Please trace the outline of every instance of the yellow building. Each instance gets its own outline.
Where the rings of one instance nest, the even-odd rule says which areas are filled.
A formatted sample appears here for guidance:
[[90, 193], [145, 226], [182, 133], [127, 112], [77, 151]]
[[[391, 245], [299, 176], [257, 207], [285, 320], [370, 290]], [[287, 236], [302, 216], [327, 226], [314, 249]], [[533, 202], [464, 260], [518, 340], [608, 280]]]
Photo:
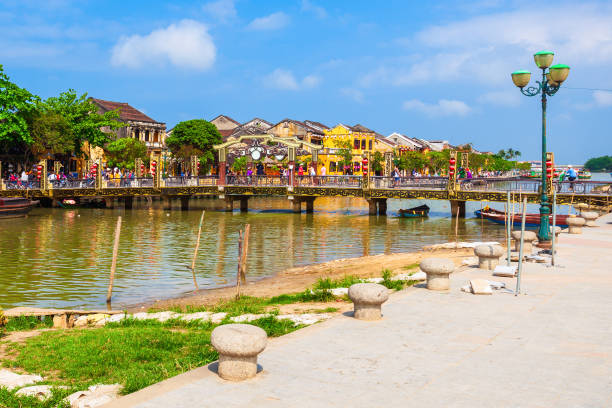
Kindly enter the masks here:
[[[331, 129], [324, 130], [325, 135], [323, 140], [324, 152], [319, 153], [318, 160], [319, 165], [318, 174], [320, 174], [320, 170], [323, 165], [325, 166], [327, 175], [341, 175], [345, 173], [357, 175], [363, 175], [362, 170], [362, 162], [364, 154], [367, 152], [371, 153], [371, 158], [374, 152], [378, 151], [382, 153], [393, 151], [392, 142], [387, 141], [382, 137], [377, 137], [376, 132], [358, 124], [354, 126], [348, 126], [340, 124]], [[337, 154], [339, 150], [350, 147], [353, 158], [351, 166], [345, 171], [343, 164], [343, 157]]]

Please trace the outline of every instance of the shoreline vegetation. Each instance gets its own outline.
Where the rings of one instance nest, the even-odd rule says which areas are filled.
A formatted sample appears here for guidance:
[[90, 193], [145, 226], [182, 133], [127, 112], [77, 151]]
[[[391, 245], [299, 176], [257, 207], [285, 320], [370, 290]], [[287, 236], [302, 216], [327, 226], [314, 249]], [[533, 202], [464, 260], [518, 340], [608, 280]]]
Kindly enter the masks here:
[[[71, 394], [97, 384], [120, 384], [122, 394], [128, 394], [192, 369], [208, 364], [217, 359], [217, 353], [210, 344], [210, 334], [215, 327], [247, 317], [243, 322], [261, 327], [271, 338], [281, 336], [309, 325], [287, 319], [286, 316], [305, 315], [322, 317], [311, 321], [321, 321], [352, 309], [352, 304], [342, 289], [354, 283], [373, 278], [395, 292], [410, 287], [419, 282], [408, 278], [417, 271], [420, 260], [433, 255], [449, 257], [458, 265], [474, 253], [469, 247], [372, 256], [339, 260], [286, 270], [273, 277], [264, 279], [241, 287], [241, 297], [236, 300], [234, 287], [204, 290], [179, 298], [165, 300], [129, 309], [115, 321], [108, 321], [102, 327], [89, 326], [67, 329], [53, 329], [50, 318], [22, 317], [9, 319], [5, 326], [0, 328], [0, 369], [7, 369], [20, 374], [38, 374], [44, 379], [35, 385], [47, 384], [53, 386], [51, 397], [45, 400], [17, 395], [17, 389], [0, 388], [0, 407], [31, 407], [35, 408], [70, 407], [64, 399]], [[162, 321], [151, 318], [140, 319], [134, 314], [144, 310], [150, 313], [164, 311], [170, 318]], [[221, 321], [191, 319], [196, 313], [221, 315]]]

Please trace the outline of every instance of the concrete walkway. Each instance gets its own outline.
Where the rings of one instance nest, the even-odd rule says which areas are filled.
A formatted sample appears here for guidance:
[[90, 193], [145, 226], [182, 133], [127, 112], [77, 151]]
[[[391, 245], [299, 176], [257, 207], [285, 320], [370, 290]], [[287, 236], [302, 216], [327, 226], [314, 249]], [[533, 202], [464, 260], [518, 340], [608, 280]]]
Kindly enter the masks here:
[[[242, 383], [230, 383], [219, 379], [214, 372], [214, 365], [197, 369], [119, 399], [106, 407], [164, 408], [169, 407], [494, 407], [612, 407], [612, 215], [598, 219], [599, 228], [584, 229], [584, 235], [562, 235], [560, 239], [558, 267], [551, 268], [541, 264], [526, 264], [522, 285], [524, 292], [519, 296], [498, 292], [490, 296], [477, 296], [461, 292], [459, 288], [473, 277], [492, 277], [484, 271], [472, 269], [451, 275], [453, 289], [448, 293], [437, 293], [419, 287], [394, 294], [383, 307], [384, 319], [378, 322], [362, 322], [344, 315], [271, 341], [259, 360], [263, 370], [256, 378]], [[493, 278], [505, 282], [514, 290], [514, 279]]]

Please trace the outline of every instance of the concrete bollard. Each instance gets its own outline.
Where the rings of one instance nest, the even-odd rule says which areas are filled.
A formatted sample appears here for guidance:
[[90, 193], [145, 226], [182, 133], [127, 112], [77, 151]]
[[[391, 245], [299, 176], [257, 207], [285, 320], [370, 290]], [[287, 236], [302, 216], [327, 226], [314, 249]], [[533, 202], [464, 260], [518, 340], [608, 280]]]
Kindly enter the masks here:
[[453, 261], [443, 258], [427, 258], [420, 262], [420, 269], [427, 274], [427, 288], [431, 290], [437, 290], [441, 291], [450, 289], [450, 284], [449, 275], [454, 271], [455, 267]]
[[479, 263], [479, 269], [494, 270], [499, 263], [499, 259], [503, 254], [503, 248], [498, 245], [482, 244], [484, 245], [479, 245], [474, 248], [474, 252], [477, 257], [478, 255]]
[[597, 226], [594, 221], [598, 218], [598, 214], [597, 212], [589, 211], [585, 211], [581, 212], [581, 217], [585, 219], [585, 227], [597, 227]]
[[567, 219], [567, 223], [569, 227], [569, 234], [581, 234], [582, 232], [582, 227], [585, 223], [585, 219], [580, 217], [570, 217], [568, 218]]
[[[524, 239], [524, 243], [523, 253], [527, 255], [531, 254], [533, 246], [533, 241], [535, 241], [537, 237], [535, 232], [531, 231], [525, 231], [523, 239]], [[515, 251], [519, 252], [520, 248], [521, 230], [516, 230], [511, 233], [512, 237], [515, 241]]]
[[216, 327], [211, 334], [211, 343], [219, 354], [218, 373], [221, 378], [232, 381], [241, 381], [255, 376], [257, 372], [257, 355], [266, 348], [267, 340], [267, 336], [265, 331], [257, 326], [245, 324], [228, 324]]
[[381, 309], [381, 304], [388, 300], [388, 289], [382, 285], [374, 283], [358, 283], [350, 286], [348, 290], [348, 296], [354, 304], [354, 318], [361, 320], [378, 320], [382, 318]]

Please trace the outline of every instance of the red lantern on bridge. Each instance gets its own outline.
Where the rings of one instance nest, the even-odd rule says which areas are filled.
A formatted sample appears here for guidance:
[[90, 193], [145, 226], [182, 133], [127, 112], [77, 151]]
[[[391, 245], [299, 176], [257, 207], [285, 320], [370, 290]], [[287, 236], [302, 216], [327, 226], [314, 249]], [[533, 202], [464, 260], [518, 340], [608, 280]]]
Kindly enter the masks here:
[[37, 179], [41, 179], [42, 170], [42, 166], [41, 165], [37, 165]]
[[141, 176], [144, 176], [145, 172], [145, 168], [144, 164], [141, 164], [140, 168], [140, 172]]
[[362, 172], [364, 176], [367, 176], [368, 174], [368, 160], [367, 158], [363, 158], [362, 163]]
[[156, 170], [157, 162], [155, 161], [151, 161], [151, 174], [156, 174]]
[[93, 163], [92, 165], [91, 172], [94, 178], [95, 176], [96, 178], [98, 169], [98, 165], [97, 163]]
[[553, 167], [553, 163], [551, 160], [547, 160], [549, 161], [546, 161], [546, 174], [549, 179], [553, 177], [554, 170]]
[[454, 176], [455, 172], [455, 167], [456, 161], [454, 158], [450, 158], [449, 163], [449, 176]]
[[198, 176], [200, 173], [200, 162], [198, 159], [197, 164], [197, 172], [196, 176]]

